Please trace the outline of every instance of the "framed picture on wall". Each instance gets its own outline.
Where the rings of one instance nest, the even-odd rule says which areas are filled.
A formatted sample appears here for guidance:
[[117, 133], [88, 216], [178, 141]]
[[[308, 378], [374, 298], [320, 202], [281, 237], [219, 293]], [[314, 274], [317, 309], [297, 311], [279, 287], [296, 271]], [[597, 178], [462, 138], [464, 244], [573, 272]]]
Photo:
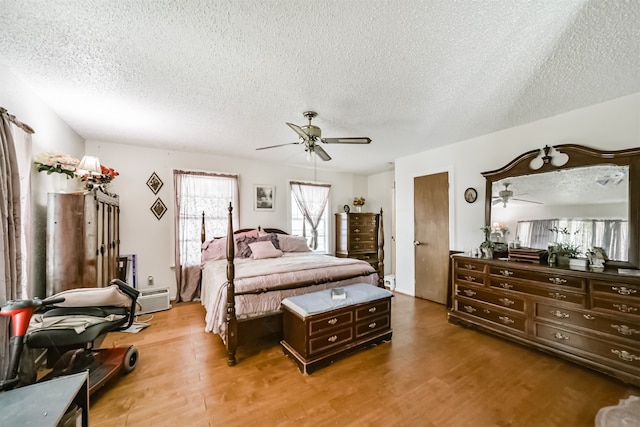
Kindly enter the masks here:
[[259, 184], [254, 186], [254, 211], [275, 211], [275, 187], [272, 185], [265, 185]]

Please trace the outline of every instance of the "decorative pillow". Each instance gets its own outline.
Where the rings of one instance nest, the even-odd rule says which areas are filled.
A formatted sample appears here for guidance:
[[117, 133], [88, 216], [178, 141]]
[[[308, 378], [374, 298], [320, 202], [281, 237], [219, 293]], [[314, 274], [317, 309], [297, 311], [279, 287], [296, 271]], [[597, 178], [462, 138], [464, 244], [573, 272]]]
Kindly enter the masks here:
[[308, 245], [305, 237], [299, 236], [282, 235], [278, 235], [279, 247], [283, 252], [312, 252]]
[[215, 260], [226, 259], [226, 255], [227, 237], [216, 239], [202, 243], [201, 263], [211, 260]]
[[249, 246], [250, 243], [256, 242], [258, 237], [244, 235], [244, 236], [240, 237], [235, 240], [236, 244], [236, 258], [249, 258], [251, 255], [251, 249]]
[[273, 233], [267, 233], [263, 235], [262, 235], [257, 238], [257, 241], [270, 241], [276, 249], [280, 249], [280, 247], [277, 235]]
[[249, 243], [248, 245], [252, 253], [251, 258], [256, 259], [274, 258], [282, 256], [284, 254], [281, 250], [275, 248], [273, 244], [269, 241], [255, 241], [257, 242]]

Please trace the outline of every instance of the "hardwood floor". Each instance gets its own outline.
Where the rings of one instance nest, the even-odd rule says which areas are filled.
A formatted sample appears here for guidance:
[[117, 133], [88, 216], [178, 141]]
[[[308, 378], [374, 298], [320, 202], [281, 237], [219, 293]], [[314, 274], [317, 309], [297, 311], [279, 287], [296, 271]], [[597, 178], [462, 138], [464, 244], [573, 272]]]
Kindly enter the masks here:
[[294, 362], [285, 356], [276, 340], [264, 340], [251, 346], [240, 346], [237, 366], [227, 367], [224, 347], [218, 336], [204, 332], [204, 308], [198, 303], [178, 304], [168, 311], [153, 314], [150, 327], [138, 334], [110, 333], [102, 346], [134, 344], [140, 352], [139, 364], [131, 374], [115, 378], [91, 398], [90, 421], [92, 426], [206, 426], [235, 425], [332, 426], [593, 426], [598, 408], [615, 404], [631, 395], [640, 395], [640, 390], [573, 364], [503, 340], [447, 323], [445, 306], [396, 293], [392, 301], [392, 341], [350, 356], [308, 376], [300, 374]]

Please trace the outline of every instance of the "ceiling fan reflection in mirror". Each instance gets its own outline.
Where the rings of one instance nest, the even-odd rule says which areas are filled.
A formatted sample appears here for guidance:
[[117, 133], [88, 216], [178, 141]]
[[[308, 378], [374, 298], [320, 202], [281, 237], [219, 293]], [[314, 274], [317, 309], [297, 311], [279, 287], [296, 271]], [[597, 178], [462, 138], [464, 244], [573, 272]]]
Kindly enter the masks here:
[[321, 138], [321, 129], [317, 126], [311, 124], [311, 120], [318, 115], [313, 111], [306, 111], [302, 115], [308, 119], [308, 125], [299, 126], [291, 123], [286, 123], [291, 129], [295, 131], [299, 138], [299, 141], [295, 142], [257, 148], [257, 150], [261, 150], [274, 148], [289, 145], [295, 145], [304, 144], [305, 151], [310, 155], [314, 153], [324, 161], [328, 161], [332, 159], [327, 152], [318, 143], [331, 144], [369, 144], [372, 140], [367, 137], [353, 137], [331, 138]]
[[503, 184], [505, 188], [498, 193], [498, 196], [492, 196], [492, 206], [494, 206], [502, 203], [502, 204], [506, 209], [507, 204], [510, 200], [538, 204], [543, 204], [540, 202], [512, 197], [514, 196], [513, 191], [509, 190], [510, 183], [506, 182]]

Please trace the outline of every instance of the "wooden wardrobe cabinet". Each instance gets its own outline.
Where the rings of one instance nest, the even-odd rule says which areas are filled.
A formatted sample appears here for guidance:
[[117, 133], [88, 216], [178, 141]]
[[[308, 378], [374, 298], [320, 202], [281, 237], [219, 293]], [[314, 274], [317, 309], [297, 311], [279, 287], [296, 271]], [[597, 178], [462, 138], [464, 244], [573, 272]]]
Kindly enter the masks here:
[[336, 257], [353, 258], [364, 260], [368, 262], [379, 272], [378, 264], [379, 262], [378, 253], [378, 241], [380, 222], [380, 215], [375, 213], [336, 213]]
[[452, 295], [453, 305], [448, 317], [451, 323], [473, 327], [553, 354], [638, 386], [640, 385], [640, 276], [619, 274], [616, 268], [599, 272], [585, 270], [573, 270], [568, 267], [550, 267], [519, 262], [484, 259], [453, 255]]
[[46, 258], [46, 291], [48, 296], [65, 290], [84, 287], [105, 287], [110, 281], [118, 276], [119, 246], [119, 196], [112, 194], [107, 194], [98, 189], [82, 193], [49, 193], [47, 207]]

